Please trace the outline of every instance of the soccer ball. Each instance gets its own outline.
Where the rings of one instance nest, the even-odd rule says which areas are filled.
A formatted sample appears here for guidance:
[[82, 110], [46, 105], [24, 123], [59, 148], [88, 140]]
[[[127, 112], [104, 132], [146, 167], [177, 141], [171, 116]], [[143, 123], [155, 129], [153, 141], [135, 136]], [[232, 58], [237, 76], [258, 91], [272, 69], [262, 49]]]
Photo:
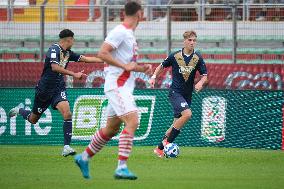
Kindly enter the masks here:
[[179, 154], [179, 149], [178, 145], [173, 143], [171, 143], [167, 144], [164, 148], [164, 154], [166, 158], [176, 158]]

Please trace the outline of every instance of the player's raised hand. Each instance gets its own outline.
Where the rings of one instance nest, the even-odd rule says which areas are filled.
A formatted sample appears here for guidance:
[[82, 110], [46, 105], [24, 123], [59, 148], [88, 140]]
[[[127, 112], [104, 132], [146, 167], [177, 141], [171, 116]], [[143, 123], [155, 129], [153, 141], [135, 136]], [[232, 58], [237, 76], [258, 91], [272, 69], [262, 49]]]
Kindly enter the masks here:
[[152, 65], [150, 64], [145, 64], [144, 67], [144, 71], [145, 69], [144, 73], [147, 75], [151, 75], [152, 73]]
[[76, 73], [72, 76], [75, 77], [77, 79], [82, 79], [83, 76], [88, 76], [88, 75], [84, 73], [83, 74], [84, 70], [81, 71]]
[[131, 62], [127, 64], [126, 65], [125, 63], [123, 68], [127, 71], [129, 72], [130, 71], [134, 71], [136, 66], [136, 63], [135, 62]]
[[154, 87], [156, 80], [155, 78], [151, 77], [149, 81], [148, 81], [151, 87], [151, 88], [155, 88]]

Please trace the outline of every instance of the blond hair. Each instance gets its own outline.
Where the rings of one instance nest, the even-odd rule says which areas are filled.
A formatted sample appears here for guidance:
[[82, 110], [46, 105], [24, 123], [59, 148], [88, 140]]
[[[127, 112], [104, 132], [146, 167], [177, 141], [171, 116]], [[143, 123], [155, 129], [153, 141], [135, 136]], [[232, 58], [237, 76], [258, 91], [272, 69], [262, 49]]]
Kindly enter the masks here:
[[183, 35], [184, 39], [187, 39], [193, 36], [197, 38], [197, 35], [195, 31], [191, 30], [189, 31], [185, 31]]

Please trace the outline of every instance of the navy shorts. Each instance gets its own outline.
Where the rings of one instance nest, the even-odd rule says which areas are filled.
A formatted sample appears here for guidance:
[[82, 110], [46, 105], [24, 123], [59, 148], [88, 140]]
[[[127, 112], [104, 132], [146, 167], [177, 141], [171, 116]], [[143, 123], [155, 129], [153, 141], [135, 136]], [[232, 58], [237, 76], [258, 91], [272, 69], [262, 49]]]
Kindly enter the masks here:
[[172, 90], [170, 90], [169, 93], [169, 100], [173, 108], [174, 114], [174, 118], [180, 118], [181, 116], [181, 112], [182, 112], [187, 109], [190, 109], [191, 103], [191, 99], [187, 98], [181, 94]]
[[34, 114], [41, 115], [51, 104], [51, 107], [55, 110], [58, 103], [62, 101], [68, 101], [67, 98], [67, 94], [65, 89], [59, 90], [58, 92], [52, 93], [43, 92], [40, 90], [36, 88], [35, 93], [34, 103], [32, 111]]

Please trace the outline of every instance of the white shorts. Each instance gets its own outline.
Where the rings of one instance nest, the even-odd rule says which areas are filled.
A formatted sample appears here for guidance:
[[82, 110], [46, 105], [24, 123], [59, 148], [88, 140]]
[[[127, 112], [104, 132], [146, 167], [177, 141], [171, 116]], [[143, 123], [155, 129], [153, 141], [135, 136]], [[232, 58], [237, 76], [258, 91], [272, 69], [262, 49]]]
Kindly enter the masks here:
[[123, 87], [119, 87], [119, 88], [109, 91], [105, 92], [106, 97], [108, 98], [107, 115], [109, 117], [122, 116], [132, 112], [134, 112], [138, 110], [136, 105], [134, 97], [131, 91]]

